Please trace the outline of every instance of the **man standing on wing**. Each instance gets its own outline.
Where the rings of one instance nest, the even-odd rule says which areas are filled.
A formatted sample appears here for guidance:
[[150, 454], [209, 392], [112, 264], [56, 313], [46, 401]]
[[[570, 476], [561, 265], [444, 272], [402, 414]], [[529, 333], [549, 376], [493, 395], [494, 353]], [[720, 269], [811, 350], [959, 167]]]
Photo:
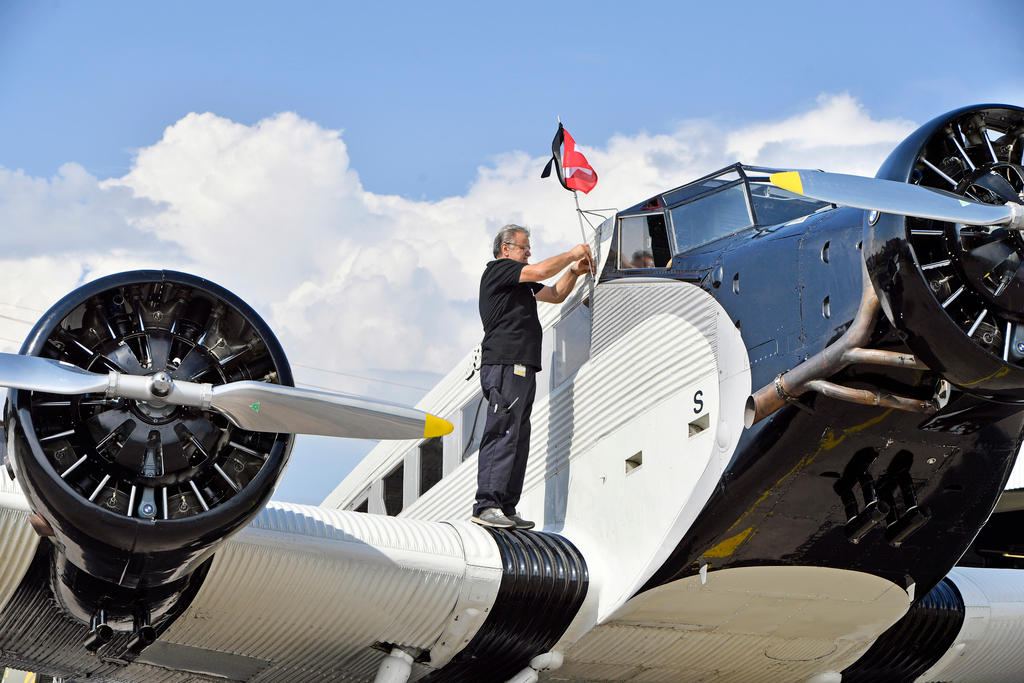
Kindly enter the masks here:
[[[562, 303], [572, 290], [579, 276], [592, 271], [591, 247], [583, 244], [533, 265], [527, 264], [530, 253], [529, 231], [525, 227], [509, 224], [500, 229], [494, 240], [493, 253], [496, 259], [488, 263], [481, 278], [479, 308], [484, 330], [480, 375], [483, 394], [488, 400], [487, 415], [478, 458], [478, 487], [472, 520], [478, 524], [495, 527], [531, 529], [535, 522], [523, 520], [515, 511], [522, 491], [529, 450], [530, 418], [536, 385], [536, 373], [541, 370], [542, 331], [535, 302]], [[552, 286], [541, 285], [540, 281], [553, 277], [568, 266], [568, 271]]]

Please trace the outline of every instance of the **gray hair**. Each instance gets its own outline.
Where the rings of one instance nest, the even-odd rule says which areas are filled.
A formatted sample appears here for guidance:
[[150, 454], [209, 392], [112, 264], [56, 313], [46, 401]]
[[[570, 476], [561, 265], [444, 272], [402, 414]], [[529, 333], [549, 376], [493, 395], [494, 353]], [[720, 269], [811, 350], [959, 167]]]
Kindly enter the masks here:
[[500, 229], [494, 238], [493, 247], [493, 254], [495, 258], [499, 258], [501, 253], [501, 247], [503, 243], [508, 243], [513, 240], [516, 233], [522, 233], [528, 237], [530, 236], [530, 232], [527, 228], [514, 224], [507, 224]]

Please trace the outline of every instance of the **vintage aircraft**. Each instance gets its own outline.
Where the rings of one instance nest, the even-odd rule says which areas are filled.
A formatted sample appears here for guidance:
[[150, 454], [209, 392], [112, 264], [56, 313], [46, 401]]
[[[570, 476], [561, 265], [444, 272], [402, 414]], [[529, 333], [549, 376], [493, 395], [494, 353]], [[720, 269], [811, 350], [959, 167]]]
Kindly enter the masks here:
[[[599, 278], [545, 314], [545, 372], [540, 376], [522, 512], [542, 521], [538, 532], [485, 529], [468, 523], [484, 410], [473, 353], [421, 401], [420, 411], [293, 388], [287, 361], [268, 327], [239, 298], [207, 281], [180, 273], [140, 271], [105, 278], [73, 292], [44, 314], [18, 355], [0, 355], [0, 385], [12, 388], [4, 416], [10, 481], [0, 479], [0, 664], [88, 681], [307, 680], [447, 681], [618, 680], [641, 681], [1016, 681], [1024, 670], [1024, 576], [1017, 520], [1024, 505], [1005, 488], [1024, 434], [1024, 108], [988, 104], [952, 111], [922, 126], [895, 149], [874, 178], [736, 165], [650, 198], [602, 223], [596, 233]], [[267, 502], [288, 458], [294, 432], [399, 439], [380, 444], [320, 507]]]

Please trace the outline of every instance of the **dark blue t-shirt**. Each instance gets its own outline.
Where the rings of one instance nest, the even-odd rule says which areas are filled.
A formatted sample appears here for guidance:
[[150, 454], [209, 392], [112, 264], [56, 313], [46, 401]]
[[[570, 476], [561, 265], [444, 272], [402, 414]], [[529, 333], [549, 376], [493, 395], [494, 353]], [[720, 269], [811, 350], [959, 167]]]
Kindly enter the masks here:
[[481, 278], [479, 300], [479, 310], [484, 330], [481, 364], [523, 364], [541, 371], [542, 328], [538, 317], [535, 294], [545, 287], [539, 283], [519, 282], [521, 271], [528, 264], [506, 258], [489, 261]]

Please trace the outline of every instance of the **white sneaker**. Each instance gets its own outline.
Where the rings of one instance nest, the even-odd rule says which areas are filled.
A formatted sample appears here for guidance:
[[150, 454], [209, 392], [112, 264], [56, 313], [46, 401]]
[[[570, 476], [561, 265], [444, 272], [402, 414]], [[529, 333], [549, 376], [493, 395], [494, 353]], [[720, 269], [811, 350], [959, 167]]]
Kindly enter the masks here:
[[518, 511], [504, 516], [515, 524], [515, 528], [524, 530], [528, 530], [534, 528], [536, 524], [532, 521], [526, 520], [519, 516]]
[[506, 517], [500, 509], [491, 507], [493, 508], [486, 508], [477, 515], [472, 517], [471, 520], [479, 525], [498, 528], [512, 528], [517, 526], [516, 522]]

